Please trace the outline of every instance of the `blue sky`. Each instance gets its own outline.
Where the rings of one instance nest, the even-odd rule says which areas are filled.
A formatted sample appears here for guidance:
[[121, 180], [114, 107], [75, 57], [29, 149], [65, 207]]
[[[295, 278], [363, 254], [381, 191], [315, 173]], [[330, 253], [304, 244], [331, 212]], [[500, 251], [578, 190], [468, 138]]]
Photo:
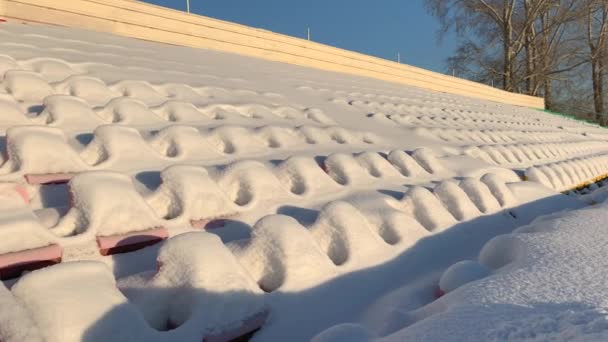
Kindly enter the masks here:
[[[437, 21], [426, 13], [422, 0], [310, 0], [303, 1], [273, 0], [190, 0], [191, 12], [299, 37], [305, 38], [307, 27], [311, 28], [312, 40], [322, 43], [389, 59], [396, 60], [397, 52], [401, 53], [402, 62], [445, 73], [444, 61], [453, 51], [455, 46], [453, 37], [448, 36], [439, 44], [436, 38]], [[158, 5], [185, 10], [186, 0], [144, 0]]]

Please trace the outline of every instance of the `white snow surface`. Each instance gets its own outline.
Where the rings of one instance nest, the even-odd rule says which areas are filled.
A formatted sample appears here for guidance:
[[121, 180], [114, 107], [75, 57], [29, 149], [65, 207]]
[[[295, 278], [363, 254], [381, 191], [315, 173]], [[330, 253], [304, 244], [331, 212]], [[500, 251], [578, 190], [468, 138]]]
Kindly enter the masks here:
[[[3, 263], [52, 245], [63, 250], [62, 262], [0, 283], [0, 341], [199, 341], [234, 331], [261, 317], [266, 319], [252, 341], [553, 340], [604, 340], [608, 335], [605, 250], [606, 182], [597, 182], [608, 174], [608, 135], [605, 129], [535, 110], [440, 93], [358, 77], [320, 71], [217, 52], [170, 46], [86, 31], [9, 21], [0, 25], [0, 277]], [[134, 252], [102, 257], [96, 240], [142, 234], [153, 229], [166, 231], [171, 238]], [[62, 184], [40, 184], [53, 180]]]
[[[448, 269], [441, 279], [451, 281], [448, 286], [461, 286], [436, 301], [423, 307], [408, 312], [394, 311], [401, 317], [402, 327], [385, 337], [370, 336], [364, 341], [401, 341], [418, 340], [441, 341], [502, 341], [506, 340], [523, 341], [602, 341], [608, 339], [608, 294], [605, 290], [605, 270], [608, 265], [604, 256], [608, 242], [605, 223], [608, 218], [608, 204], [600, 204], [593, 207], [540, 218], [533, 223], [519, 228], [512, 234], [499, 236], [488, 242], [483, 248], [475, 261], [461, 261]], [[329, 337], [318, 336], [319, 341], [338, 341]], [[466, 284], [465, 279], [472, 282]]]

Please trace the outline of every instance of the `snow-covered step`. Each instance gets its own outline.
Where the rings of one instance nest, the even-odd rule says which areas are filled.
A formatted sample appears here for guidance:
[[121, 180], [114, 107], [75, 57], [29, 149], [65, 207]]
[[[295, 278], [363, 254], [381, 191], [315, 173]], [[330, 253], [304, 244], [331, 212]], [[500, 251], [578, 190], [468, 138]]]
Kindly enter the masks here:
[[524, 130], [498, 129], [484, 129], [480, 130], [470, 129], [442, 128], [418, 126], [414, 128], [414, 131], [423, 136], [450, 143], [464, 144], [477, 143], [491, 144], [518, 143], [534, 143], [539, 142], [543, 143], [579, 140], [586, 140], [585, 137], [579, 134], [560, 131], [545, 131], [541, 132]]
[[[130, 176], [115, 172], [95, 171], [77, 174], [69, 183], [70, 209], [55, 222], [53, 231], [62, 236], [69, 236], [75, 233], [97, 236], [107, 236], [157, 228], [169, 225], [174, 226], [228, 217], [264, 201], [277, 200], [282, 197], [294, 199], [332, 194], [346, 186], [374, 186], [377, 181], [400, 183], [410, 176], [419, 179], [431, 179], [435, 170], [442, 170], [442, 162], [427, 150], [416, 150], [410, 155], [404, 152], [390, 152], [388, 160], [379, 154], [364, 153], [359, 155], [343, 155], [339, 158], [329, 157], [333, 162], [322, 168], [313, 157], [293, 157], [274, 165], [250, 161], [242, 161], [220, 168], [205, 168], [200, 166], [178, 165], [168, 168], [161, 172], [161, 184], [154, 192], [145, 196], [137, 191]], [[331, 175], [352, 173], [349, 184], [341, 184]], [[395, 160], [396, 166], [390, 163], [390, 159]]]
[[[505, 196], [514, 196], [504, 180], [488, 174], [474, 185], [485, 190], [478, 191], [476, 196], [469, 197], [464, 188], [470, 191], [472, 179], [465, 184], [449, 181], [428, 192], [426, 199], [415, 191], [406, 193], [401, 201], [365, 201], [355, 200], [351, 202], [333, 201], [327, 204], [320, 210], [316, 220], [305, 227], [292, 218], [282, 215], [267, 216], [256, 223], [250, 239], [231, 242], [230, 247], [240, 261], [265, 291], [295, 291], [315, 283], [323, 282], [337, 274], [373, 263], [373, 256], [391, 251], [395, 253], [405, 250], [423, 238], [454, 225], [484, 215], [492, 214], [516, 204], [517, 200], [503, 204]], [[496, 187], [495, 182], [500, 182], [507, 193], [498, 199], [489, 192]], [[491, 210], [480, 211], [481, 203], [494, 203]], [[470, 216], [458, 215], [454, 208], [468, 209]], [[444, 217], [443, 225], [429, 226], [428, 221], [439, 222]], [[417, 214], [411, 210], [415, 210], [426, 215]], [[312, 271], [309, 265], [316, 265]]]
[[564, 141], [566, 142], [543, 143], [527, 143], [483, 145], [465, 148], [465, 153], [473, 157], [478, 158], [496, 165], [508, 165], [515, 166], [541, 162], [549, 163], [573, 158], [579, 156], [592, 155], [607, 151], [608, 149], [605, 142], [597, 141]]
[[[272, 198], [276, 200], [280, 191], [288, 192], [279, 185], [280, 181], [267, 169], [256, 170], [252, 165], [243, 165], [250, 175], [228, 171], [219, 183], [215, 183], [203, 167], [178, 166], [167, 169], [163, 175], [164, 182], [155, 193], [145, 196], [137, 192], [129, 176], [106, 172], [93, 172], [80, 174], [70, 182], [71, 206], [51, 222], [50, 229], [30, 211], [23, 209], [28, 221], [45, 240], [68, 246], [76, 246], [96, 241], [101, 255], [133, 251], [167, 238], [171, 229], [183, 229], [186, 224], [197, 230], [202, 221], [209, 222], [222, 218], [227, 218], [251, 208], [261, 199], [272, 200], [267, 194], [275, 194]], [[495, 175], [487, 174], [478, 181], [471, 179], [460, 182], [448, 181], [441, 183], [430, 191], [419, 187], [413, 187], [398, 201], [378, 200], [379, 208], [369, 211], [369, 203], [355, 202], [354, 207], [337, 201], [327, 205], [311, 229], [314, 238], [334, 264], [340, 265], [365, 257], [381, 246], [400, 245], [412, 243], [412, 236], [419, 236], [424, 231], [440, 231], [462, 222], [506, 208], [517, 203], [505, 182], [518, 181], [516, 176], [506, 180]], [[226, 182], [237, 174], [250, 184], [245, 187], [247, 191], [226, 192]], [[16, 240], [7, 252], [21, 252], [38, 246], [20, 244]], [[357, 239], [369, 241], [373, 238], [378, 244], [355, 247]]]
[[[25, 315], [40, 329], [31, 336], [40, 335], [47, 341], [63, 341], [101, 340], [128, 341], [138, 340], [157, 341], [229, 341], [257, 330], [265, 323], [268, 313], [260, 290], [240, 267], [234, 258], [217, 237], [203, 234], [186, 234], [172, 240], [161, 249], [158, 259], [160, 267], [154, 278], [132, 276], [120, 284], [122, 293], [118, 288], [111, 272], [103, 263], [88, 261], [66, 263], [34, 272], [23, 277], [12, 288], [10, 293], [22, 304], [20, 314]], [[228, 287], [239, 295], [218, 296], [214, 291]], [[99, 317], [105, 317], [104, 322], [98, 322]], [[176, 277], [176, 273], [182, 273], [184, 277]], [[197, 248], [189, 248], [194, 243]], [[155, 304], [150, 307], [151, 299]]]
[[262, 155], [279, 151], [290, 152], [323, 148], [348, 144], [348, 148], [369, 149], [376, 142], [381, 143], [381, 139], [367, 133], [348, 130], [337, 127], [317, 127], [303, 126], [294, 128], [278, 126], [264, 126], [257, 128], [246, 128], [238, 126], [222, 126], [203, 131], [191, 126], [171, 126], [163, 129], [146, 138], [137, 129], [118, 125], [103, 125], [96, 128], [90, 141], [85, 146], [73, 140], [58, 128], [35, 126], [25, 126], [11, 127], [7, 133], [7, 159], [2, 167], [4, 175], [0, 175], [0, 179], [15, 180], [24, 175], [30, 183], [39, 183], [64, 180], [74, 174], [89, 170], [133, 170], [138, 168], [157, 169], [176, 163], [220, 161], [240, 155]]
[[[138, 98], [128, 97], [107, 97], [103, 104], [93, 106], [83, 97], [78, 97], [71, 94], [62, 94], [53, 90], [46, 90], [40, 85], [35, 84], [38, 80], [35, 74], [9, 71], [4, 83], [9, 95], [0, 93], [0, 106], [10, 108], [12, 116], [4, 119], [8, 125], [26, 124], [57, 127], [72, 131], [82, 131], [91, 130], [102, 124], [116, 124], [126, 126], [166, 127], [174, 123], [182, 123], [202, 125], [208, 125], [219, 121], [232, 119], [241, 122], [266, 120], [275, 123], [286, 123], [293, 122], [301, 124], [331, 125], [335, 122], [319, 109], [313, 108], [301, 108], [285, 105], [265, 105], [252, 103], [238, 104], [223, 103], [211, 104], [194, 104], [177, 99], [170, 98], [150, 106]], [[19, 95], [19, 87], [29, 87], [32, 86], [39, 87], [40, 96], [27, 91], [27, 95]], [[28, 114], [22, 107], [24, 102], [30, 107], [40, 105], [39, 115]], [[21, 97], [12, 99], [8, 97], [17, 95]]]
[[[279, 99], [280, 95], [266, 92], [259, 92], [252, 89], [232, 88], [198, 85], [191, 85], [184, 83], [173, 82], [163, 83], [155, 83], [139, 80], [124, 80], [117, 82], [107, 82], [98, 75], [90, 75], [95, 69], [95, 63], [75, 61], [69, 62], [70, 58], [42, 57], [18, 60], [7, 55], [1, 55], [2, 67], [0, 71], [0, 76], [4, 76], [7, 72], [16, 71], [30, 72], [37, 75], [51, 86], [55, 88], [59, 94], [75, 95], [97, 104], [105, 104], [99, 100], [110, 97], [125, 96], [141, 99], [145, 102], [163, 102], [162, 99], [177, 98], [199, 101], [203, 98], [210, 99], [226, 99], [232, 96], [256, 96]], [[95, 60], [95, 54], [90, 54], [83, 51], [72, 51], [77, 54], [87, 56], [89, 60]], [[22, 50], [31, 51], [33, 47], [26, 47], [23, 41], [28, 39], [23, 37], [20, 41]], [[62, 55], [56, 54], [51, 47], [48, 55]], [[106, 55], [105, 67], [109, 66]], [[6, 44], [10, 38], [2, 41]], [[113, 66], [118, 70], [120, 66]], [[132, 63], [137, 65], [137, 60]], [[118, 55], [116, 57], [127, 57]], [[162, 73], [166, 71], [157, 70]]]
[[527, 180], [537, 182], [547, 187], [560, 192], [571, 190], [577, 188], [582, 187], [608, 177], [608, 154], [596, 154], [592, 155], [564, 160], [559, 162], [541, 165], [528, 168], [525, 172], [525, 177]]
[[[437, 113], [438, 115], [434, 116], [415, 114], [421, 109], [415, 110], [407, 108], [399, 108], [396, 114], [384, 114], [386, 118], [400, 125], [407, 127], [414, 127], [423, 126], [431, 128], [446, 128], [469, 129], [476, 129], [480, 130], [487, 129], [493, 129], [498, 127], [541, 132], [546, 132], [555, 131], [554, 126], [542, 124], [536, 121], [529, 121], [527, 120], [517, 121], [510, 119], [500, 120], [469, 117], [445, 116], [445, 113]], [[412, 112], [412, 114], [401, 114], [404, 110]], [[386, 111], [383, 105], [380, 109]]]

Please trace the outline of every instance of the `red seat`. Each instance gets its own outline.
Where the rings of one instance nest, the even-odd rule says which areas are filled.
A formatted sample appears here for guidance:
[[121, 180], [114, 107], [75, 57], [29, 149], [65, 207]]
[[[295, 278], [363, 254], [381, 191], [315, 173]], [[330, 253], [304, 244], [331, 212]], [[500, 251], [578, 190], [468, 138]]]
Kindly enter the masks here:
[[68, 182], [75, 175], [72, 173], [54, 173], [52, 174], [29, 174], [24, 176], [27, 182], [28, 183], [33, 185], [46, 184], [63, 184]]
[[148, 230], [135, 232], [126, 234], [114, 235], [102, 237], [97, 236], [97, 241], [101, 255], [105, 256], [110, 255], [130, 252], [138, 250], [157, 243], [168, 238], [168, 231], [163, 227], [159, 227]]
[[0, 280], [5, 280], [19, 277], [25, 271], [30, 271], [56, 264], [61, 262], [63, 250], [59, 245], [52, 245], [43, 247], [0, 255]]
[[445, 291], [444, 291], [439, 287], [438, 286], [434, 292], [434, 295], [436, 299], [440, 298], [445, 295]]

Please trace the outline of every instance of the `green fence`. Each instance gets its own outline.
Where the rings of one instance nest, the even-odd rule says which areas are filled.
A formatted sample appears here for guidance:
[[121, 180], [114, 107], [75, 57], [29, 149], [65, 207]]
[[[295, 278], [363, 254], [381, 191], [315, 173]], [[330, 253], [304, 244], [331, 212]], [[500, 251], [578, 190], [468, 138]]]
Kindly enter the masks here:
[[588, 119], [580, 118], [573, 115], [557, 112], [546, 109], [537, 109], [540, 111], [547, 113], [564, 117], [573, 120], [577, 121], [582, 122], [596, 126], [601, 127], [598, 123], [592, 120]]

